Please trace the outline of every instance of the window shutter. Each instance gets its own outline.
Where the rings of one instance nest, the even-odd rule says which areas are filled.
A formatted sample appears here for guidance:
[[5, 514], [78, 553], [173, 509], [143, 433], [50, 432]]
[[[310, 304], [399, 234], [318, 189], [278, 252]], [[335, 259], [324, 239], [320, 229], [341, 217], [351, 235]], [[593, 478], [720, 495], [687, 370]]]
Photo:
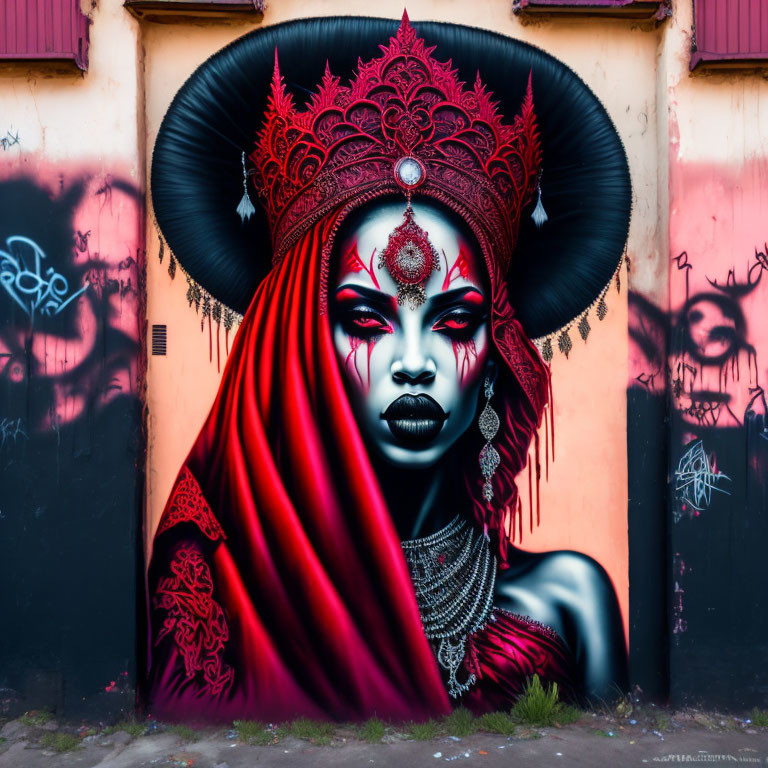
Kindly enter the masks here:
[[1, 0], [0, 5], [0, 60], [71, 61], [81, 70], [86, 71], [88, 66], [88, 31], [90, 20], [81, 12], [79, 0]]
[[701, 65], [716, 65], [727, 66], [756, 64], [761, 61], [768, 62], [768, 0], [694, 0], [695, 46], [690, 65], [692, 70]]

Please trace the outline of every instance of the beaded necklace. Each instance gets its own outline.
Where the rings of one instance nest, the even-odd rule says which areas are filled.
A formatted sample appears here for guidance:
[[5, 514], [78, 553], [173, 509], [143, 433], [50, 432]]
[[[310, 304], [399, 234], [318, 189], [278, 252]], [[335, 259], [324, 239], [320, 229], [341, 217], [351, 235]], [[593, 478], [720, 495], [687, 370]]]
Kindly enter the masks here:
[[496, 570], [496, 558], [491, 553], [488, 539], [457, 515], [446, 527], [427, 537], [402, 541], [401, 544], [410, 573], [426, 637], [437, 647], [436, 654], [440, 666], [448, 672], [447, 689], [451, 697], [458, 698], [476, 682], [476, 677], [471, 673], [463, 684], [456, 677], [464, 659], [467, 636], [483, 628], [492, 617]]

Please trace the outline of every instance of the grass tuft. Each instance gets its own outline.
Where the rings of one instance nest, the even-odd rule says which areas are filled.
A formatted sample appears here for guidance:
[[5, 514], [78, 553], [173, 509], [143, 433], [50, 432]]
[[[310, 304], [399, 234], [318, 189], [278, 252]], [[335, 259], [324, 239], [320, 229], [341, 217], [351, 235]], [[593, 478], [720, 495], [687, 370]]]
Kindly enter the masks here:
[[275, 743], [275, 735], [268, 729], [264, 723], [256, 721], [248, 721], [236, 720], [233, 724], [233, 728], [239, 741], [250, 745], [265, 746]]
[[53, 717], [52, 713], [42, 710], [32, 710], [25, 713], [20, 717], [20, 721], [26, 726], [30, 726], [39, 727], [44, 725], [50, 721]]
[[50, 732], [42, 735], [39, 740], [39, 744], [43, 749], [54, 751], [58, 753], [70, 752], [80, 748], [80, 739], [72, 734], [55, 732]]
[[480, 730], [487, 732], [505, 735], [513, 735], [515, 728], [515, 723], [508, 713], [500, 712], [492, 712], [483, 715], [477, 719], [477, 725]]
[[431, 719], [425, 722], [409, 724], [405, 732], [407, 737], [414, 740], [422, 741], [426, 741], [434, 739], [439, 735], [439, 725], [435, 720]]
[[358, 734], [361, 739], [367, 742], [376, 743], [381, 742], [385, 734], [386, 727], [384, 722], [377, 718], [372, 718], [359, 726]]
[[671, 723], [670, 718], [666, 715], [659, 713], [657, 713], [654, 719], [655, 729], [663, 733], [669, 730]]
[[768, 728], [768, 710], [762, 710], [756, 707], [750, 713], [751, 724], [758, 727]]
[[105, 735], [110, 735], [122, 731], [128, 733], [131, 738], [138, 738], [146, 733], [147, 727], [145, 723], [133, 720], [126, 720], [106, 728], [101, 732]]
[[190, 727], [182, 724], [175, 724], [167, 727], [167, 731], [176, 735], [183, 743], [191, 743], [199, 740], [200, 734]]
[[536, 674], [526, 684], [523, 693], [515, 704], [511, 712], [513, 719], [531, 726], [550, 726], [556, 724], [564, 724], [574, 722], [581, 717], [581, 713], [578, 709], [566, 705], [560, 702], [557, 683], [553, 683], [545, 688]]
[[459, 737], [465, 737], [477, 731], [477, 724], [476, 720], [470, 711], [464, 708], [457, 708], [450, 714], [445, 717], [443, 721], [443, 726], [449, 735]]
[[304, 718], [300, 718], [289, 724], [287, 729], [288, 733], [296, 738], [318, 745], [325, 745], [330, 743], [335, 733], [335, 728], [333, 724], [328, 722], [316, 721]]
[[559, 725], [566, 725], [574, 723], [580, 720], [584, 717], [584, 712], [576, 707], [562, 703], [560, 703], [555, 717], [555, 723]]

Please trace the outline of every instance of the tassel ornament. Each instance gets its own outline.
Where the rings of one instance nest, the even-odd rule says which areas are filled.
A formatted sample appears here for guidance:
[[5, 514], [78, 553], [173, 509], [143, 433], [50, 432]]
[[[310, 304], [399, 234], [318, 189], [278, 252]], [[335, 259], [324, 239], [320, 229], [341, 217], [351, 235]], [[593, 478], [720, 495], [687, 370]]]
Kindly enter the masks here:
[[247, 186], [247, 173], [245, 161], [245, 152], [242, 152], [241, 158], [243, 173], [243, 195], [237, 207], [236, 211], [243, 223], [251, 218], [255, 213], [255, 208], [250, 199]]
[[538, 230], [548, 221], [548, 216], [542, 202], [542, 196], [540, 180], [538, 181], [538, 196], [537, 203], [531, 217]]

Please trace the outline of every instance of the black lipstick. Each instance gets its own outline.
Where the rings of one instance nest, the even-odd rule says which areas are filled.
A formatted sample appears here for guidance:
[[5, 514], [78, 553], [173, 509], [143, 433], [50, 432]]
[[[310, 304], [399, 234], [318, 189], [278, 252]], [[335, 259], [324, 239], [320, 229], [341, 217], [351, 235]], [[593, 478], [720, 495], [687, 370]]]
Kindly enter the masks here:
[[439, 434], [448, 415], [433, 398], [425, 394], [414, 395], [406, 394], [401, 396], [391, 403], [381, 416], [388, 424], [390, 430], [395, 438], [404, 443], [414, 446], [428, 444]]

